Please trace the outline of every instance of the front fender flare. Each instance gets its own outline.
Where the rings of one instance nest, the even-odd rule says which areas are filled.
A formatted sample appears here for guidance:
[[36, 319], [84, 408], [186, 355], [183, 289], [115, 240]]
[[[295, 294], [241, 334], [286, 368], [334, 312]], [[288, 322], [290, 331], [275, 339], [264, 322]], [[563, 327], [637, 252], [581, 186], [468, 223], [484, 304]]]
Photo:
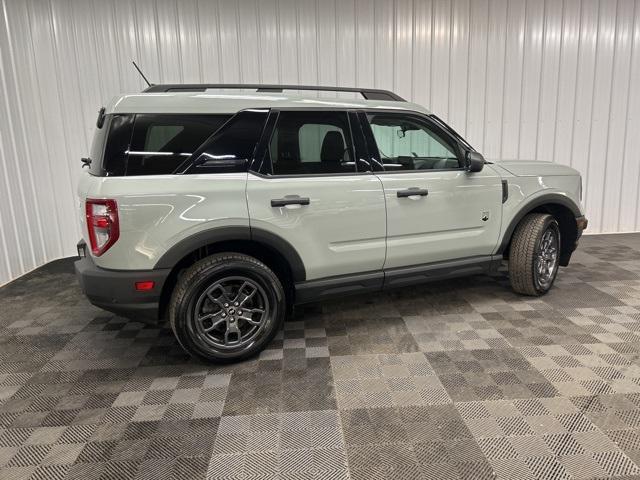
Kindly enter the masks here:
[[512, 219], [504, 233], [496, 254], [503, 254], [509, 244], [514, 231], [517, 226], [524, 217], [526, 215], [536, 208], [545, 205], [560, 205], [567, 208], [573, 213], [574, 217], [578, 217], [582, 216], [579, 206], [570, 198], [565, 195], [554, 193], [547, 193], [524, 202], [520, 207], [518, 212]]

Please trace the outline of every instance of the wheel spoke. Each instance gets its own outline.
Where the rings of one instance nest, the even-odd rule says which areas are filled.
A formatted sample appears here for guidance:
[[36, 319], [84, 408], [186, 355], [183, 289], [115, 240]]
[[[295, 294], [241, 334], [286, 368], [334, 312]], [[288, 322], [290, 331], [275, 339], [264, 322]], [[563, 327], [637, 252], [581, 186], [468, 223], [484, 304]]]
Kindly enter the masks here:
[[239, 316], [238, 318], [252, 325], [256, 326], [260, 325], [260, 323], [262, 322], [253, 320], [251, 317], [247, 316]]
[[[257, 291], [257, 288], [245, 281], [239, 289], [234, 301], [234, 303], [237, 303], [239, 307], [245, 306], [245, 303], [253, 297]], [[248, 294], [244, 290], [249, 290]]]
[[555, 233], [552, 229], [547, 229], [543, 234], [540, 243], [536, 261], [536, 266], [535, 271], [537, 272], [538, 280], [543, 284], [547, 284], [551, 282], [556, 266], [558, 255], [558, 239]]
[[[228, 293], [222, 284], [220, 282], [210, 289], [208, 295], [211, 299], [215, 298], [215, 300], [218, 304], [231, 303], [231, 300]], [[213, 296], [209, 294], [214, 291], [219, 291], [220, 295], [216, 297], [211, 297]]]
[[[224, 337], [224, 341], [225, 345], [241, 343], [242, 339], [242, 333], [238, 326], [236, 322], [232, 322], [228, 321], [227, 326]], [[230, 341], [229, 339], [230, 335], [234, 335], [236, 341]]]
[[230, 276], [219, 279], [202, 292], [196, 304], [194, 319], [196, 333], [204, 344], [204, 348], [218, 348], [226, 350], [234, 350], [250, 344], [260, 335], [265, 325], [266, 316], [270, 310], [269, 300], [260, 284], [253, 280], [244, 276]]
[[[259, 308], [256, 308], [248, 310], [243, 310], [243, 312], [247, 312], [246, 313], [238, 317], [241, 319], [252, 325], [256, 326], [261, 324], [262, 318], [263, 313], [264, 315], [264, 310]], [[253, 314], [257, 314], [256, 313], [260, 315], [260, 319], [258, 320], [254, 320], [253, 318]]]
[[220, 297], [214, 297], [211, 292], [212, 291], [210, 291], [206, 293], [207, 298], [213, 303], [220, 307], [220, 308], [224, 308], [223, 301], [220, 300]]
[[211, 326], [204, 328], [203, 327], [203, 331], [208, 333], [209, 332], [215, 329], [217, 326], [226, 321], [226, 319], [221, 317], [214, 321], [213, 321]]

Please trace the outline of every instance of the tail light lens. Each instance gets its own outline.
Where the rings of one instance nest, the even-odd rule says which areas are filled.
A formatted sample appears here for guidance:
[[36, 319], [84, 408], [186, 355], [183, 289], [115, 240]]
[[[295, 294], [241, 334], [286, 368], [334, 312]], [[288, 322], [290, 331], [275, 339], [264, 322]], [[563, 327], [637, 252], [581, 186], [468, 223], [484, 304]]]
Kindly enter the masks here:
[[115, 200], [107, 199], [86, 199], [86, 215], [87, 225], [91, 249], [94, 256], [100, 256], [112, 246], [119, 239], [119, 222], [117, 204]]

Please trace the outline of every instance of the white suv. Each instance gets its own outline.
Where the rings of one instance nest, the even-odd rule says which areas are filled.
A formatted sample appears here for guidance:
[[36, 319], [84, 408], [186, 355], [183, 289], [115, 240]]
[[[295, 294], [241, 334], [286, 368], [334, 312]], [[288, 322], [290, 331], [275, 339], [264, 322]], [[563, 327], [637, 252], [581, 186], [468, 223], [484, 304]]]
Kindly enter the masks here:
[[[119, 96], [100, 112], [90, 158], [82, 160], [88, 168], [78, 186], [84, 241], [79, 242], [76, 269], [83, 290], [93, 304], [126, 316], [168, 317], [180, 344], [191, 354], [213, 361], [237, 360], [259, 352], [273, 337], [293, 305], [345, 294], [369, 292], [441, 278], [491, 271], [507, 258], [512, 289], [526, 295], [542, 295], [552, 287], [559, 265], [566, 266], [587, 222], [580, 207], [581, 181], [579, 173], [564, 165], [541, 162], [509, 161], [489, 163], [449, 126], [425, 109], [384, 90], [269, 85], [155, 85], [140, 94]], [[328, 90], [351, 93], [355, 99], [284, 94], [283, 90]], [[244, 89], [222, 94], [219, 89]]]

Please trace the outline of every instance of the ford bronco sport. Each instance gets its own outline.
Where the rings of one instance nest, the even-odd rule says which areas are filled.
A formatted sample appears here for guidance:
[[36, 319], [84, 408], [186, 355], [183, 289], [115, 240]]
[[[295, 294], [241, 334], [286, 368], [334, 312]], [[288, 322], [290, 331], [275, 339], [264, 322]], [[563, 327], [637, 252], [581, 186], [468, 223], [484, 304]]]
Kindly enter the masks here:
[[[273, 338], [293, 305], [339, 295], [376, 291], [436, 279], [491, 271], [507, 259], [512, 290], [525, 295], [542, 295], [551, 288], [560, 266], [566, 266], [587, 223], [580, 206], [581, 180], [579, 173], [564, 165], [543, 162], [509, 161], [489, 163], [446, 123], [422, 107], [384, 90], [272, 85], [154, 85], [139, 94], [119, 96], [100, 112], [91, 152], [78, 188], [83, 236], [75, 269], [83, 290], [93, 304], [125, 316], [167, 317], [179, 342], [190, 354], [212, 361], [233, 361], [258, 353]], [[335, 98], [305, 94], [309, 90], [341, 92]]]

